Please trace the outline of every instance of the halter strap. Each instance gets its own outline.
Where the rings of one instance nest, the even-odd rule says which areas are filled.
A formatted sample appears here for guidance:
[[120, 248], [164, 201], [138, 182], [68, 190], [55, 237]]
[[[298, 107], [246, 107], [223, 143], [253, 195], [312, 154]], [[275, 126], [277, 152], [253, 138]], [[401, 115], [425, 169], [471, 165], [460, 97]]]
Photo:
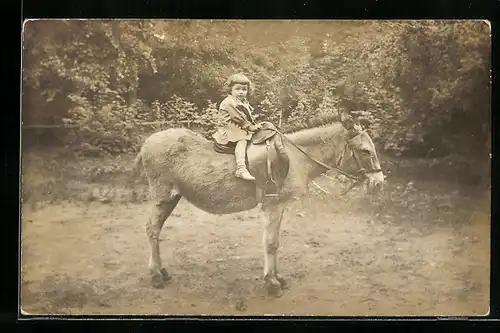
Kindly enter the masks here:
[[353, 150], [353, 157], [357, 165], [359, 170], [358, 173], [366, 174], [367, 173], [381, 172], [382, 170], [377, 168], [373, 168], [373, 169], [366, 170], [362, 167], [360, 162], [359, 162], [358, 158], [354, 152]]
[[352, 179], [355, 180], [359, 180], [359, 177], [354, 176], [342, 170], [337, 166], [332, 166], [328, 165], [323, 162], [318, 160], [306, 152], [292, 141], [285, 136], [285, 135], [278, 130], [275, 131], [282, 136], [285, 140], [291, 144], [301, 152], [312, 160], [316, 163], [324, 167], [329, 170], [335, 170], [347, 177]]

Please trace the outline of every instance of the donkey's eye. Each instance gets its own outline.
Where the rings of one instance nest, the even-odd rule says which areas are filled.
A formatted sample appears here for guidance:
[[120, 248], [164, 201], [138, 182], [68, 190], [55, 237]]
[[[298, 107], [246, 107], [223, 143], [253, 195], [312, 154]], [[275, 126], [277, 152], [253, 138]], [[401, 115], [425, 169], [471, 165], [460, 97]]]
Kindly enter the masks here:
[[364, 154], [369, 155], [371, 154], [371, 151], [368, 149], [361, 149], [360, 152]]

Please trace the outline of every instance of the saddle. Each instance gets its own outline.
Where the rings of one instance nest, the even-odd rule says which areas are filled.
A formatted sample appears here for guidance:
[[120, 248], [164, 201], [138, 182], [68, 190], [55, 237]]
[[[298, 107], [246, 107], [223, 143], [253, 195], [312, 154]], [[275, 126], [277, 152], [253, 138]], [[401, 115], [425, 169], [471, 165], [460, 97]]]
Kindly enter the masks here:
[[[276, 149], [277, 156], [280, 160], [281, 166], [286, 165], [285, 169], [276, 170], [272, 168], [272, 164], [278, 162], [277, 160], [273, 160], [271, 154], [271, 141], [279, 132], [275, 125], [269, 122], [263, 122], [260, 129], [252, 135], [251, 144], [247, 146], [247, 151], [251, 146], [266, 144], [266, 180], [264, 184], [259, 185], [263, 191], [264, 197], [278, 197], [282, 184], [288, 173], [289, 162], [281, 140], [273, 145]], [[236, 143], [231, 142], [225, 145], [213, 141], [213, 148], [217, 153], [228, 154], [234, 154], [235, 151]], [[277, 176], [277, 181], [273, 175], [273, 174]]]

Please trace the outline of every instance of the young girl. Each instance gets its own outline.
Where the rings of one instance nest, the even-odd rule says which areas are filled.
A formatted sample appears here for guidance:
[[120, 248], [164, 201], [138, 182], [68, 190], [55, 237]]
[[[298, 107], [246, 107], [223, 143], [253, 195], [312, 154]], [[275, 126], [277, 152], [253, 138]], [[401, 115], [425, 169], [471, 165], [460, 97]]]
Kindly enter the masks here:
[[251, 81], [244, 75], [239, 73], [230, 76], [226, 84], [226, 89], [229, 94], [220, 104], [219, 109], [224, 115], [225, 126], [219, 129], [213, 136], [216, 141], [220, 144], [226, 145], [230, 142], [236, 142], [235, 155], [236, 163], [237, 167], [235, 172], [235, 176], [246, 180], [256, 180], [248, 171], [245, 164], [246, 156], [247, 141], [251, 139], [252, 133], [259, 129], [260, 125], [256, 124], [253, 118], [252, 113], [253, 109], [247, 101], [247, 97], [251, 92]]

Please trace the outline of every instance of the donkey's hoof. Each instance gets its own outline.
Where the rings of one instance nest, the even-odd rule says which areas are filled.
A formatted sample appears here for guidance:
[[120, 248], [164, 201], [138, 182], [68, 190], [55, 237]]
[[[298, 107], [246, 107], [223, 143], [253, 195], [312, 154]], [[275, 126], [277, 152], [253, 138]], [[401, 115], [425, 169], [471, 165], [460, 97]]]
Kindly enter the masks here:
[[288, 282], [280, 275], [276, 275], [276, 278], [277, 280], [280, 284], [282, 289], [285, 290], [290, 288], [290, 286]]
[[161, 289], [165, 287], [165, 282], [163, 277], [162, 274], [156, 274], [151, 277], [151, 283], [153, 287], [157, 289]]
[[162, 268], [160, 271], [160, 272], [162, 276], [163, 281], [166, 282], [171, 280], [172, 278], [170, 274], [169, 274], [165, 268]]
[[269, 296], [274, 297], [281, 297], [283, 294], [283, 290], [280, 283], [277, 281], [269, 281], [267, 285], [267, 291]]

